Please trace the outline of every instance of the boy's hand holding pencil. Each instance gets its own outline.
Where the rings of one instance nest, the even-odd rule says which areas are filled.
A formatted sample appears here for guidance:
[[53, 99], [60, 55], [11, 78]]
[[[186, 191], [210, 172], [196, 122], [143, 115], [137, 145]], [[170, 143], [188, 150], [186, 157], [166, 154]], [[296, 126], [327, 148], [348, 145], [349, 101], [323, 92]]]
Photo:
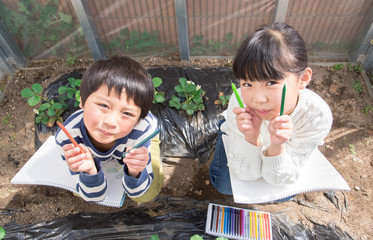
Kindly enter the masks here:
[[63, 146], [64, 154], [67, 163], [69, 168], [72, 172], [84, 172], [90, 175], [94, 175], [97, 174], [97, 169], [95, 163], [91, 154], [89, 150], [83, 145], [78, 145], [78, 144], [67, 130], [61, 123], [57, 121], [56, 123], [61, 129], [65, 133], [72, 143], [73, 144], [67, 144]]
[[145, 169], [149, 160], [149, 152], [147, 148], [146, 147], [132, 148], [131, 146], [123, 159], [123, 161], [127, 166], [128, 171], [128, 175], [132, 176], [137, 178], [141, 172]]
[[149, 160], [149, 152], [147, 148], [142, 146], [143, 145], [157, 135], [160, 131], [160, 129], [158, 129], [133, 147], [129, 147], [125, 153], [123, 153], [123, 161], [127, 166], [128, 170], [128, 174], [133, 177], [138, 177], [141, 172], [145, 169]]
[[[87, 148], [83, 145], [78, 145], [81, 147], [77, 147], [73, 144], [67, 144], [63, 146], [64, 154], [67, 163], [69, 167], [72, 172], [84, 172], [90, 175], [94, 175], [97, 174], [97, 169], [93, 158], [92, 155]], [[81, 153], [81, 149], [83, 149], [85, 153]]]

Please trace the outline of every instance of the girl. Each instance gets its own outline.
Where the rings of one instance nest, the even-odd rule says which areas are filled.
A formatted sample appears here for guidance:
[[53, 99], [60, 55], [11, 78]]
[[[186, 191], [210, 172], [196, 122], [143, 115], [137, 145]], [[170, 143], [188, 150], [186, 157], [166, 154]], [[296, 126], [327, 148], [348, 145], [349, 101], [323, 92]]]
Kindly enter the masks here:
[[[239, 48], [233, 64], [233, 73], [240, 83], [239, 94], [245, 104], [244, 108], [240, 108], [237, 100], [234, 95], [231, 96], [228, 108], [224, 113], [224, 118], [219, 125], [219, 135], [214, 157], [210, 167], [210, 180], [220, 193], [231, 195], [230, 173], [235, 174], [239, 179], [253, 181], [262, 177], [269, 183], [273, 185], [282, 185], [294, 183], [298, 179], [300, 170], [311, 154], [329, 133], [332, 123], [332, 115], [329, 107], [320, 96], [310, 90], [305, 88], [311, 79], [312, 71], [307, 65], [307, 54], [305, 42], [295, 30], [285, 23], [273, 23], [273, 24], [259, 28], [245, 40]], [[286, 95], [284, 109], [284, 114], [280, 116], [282, 89], [286, 84]], [[222, 133], [227, 135], [222, 142]]]

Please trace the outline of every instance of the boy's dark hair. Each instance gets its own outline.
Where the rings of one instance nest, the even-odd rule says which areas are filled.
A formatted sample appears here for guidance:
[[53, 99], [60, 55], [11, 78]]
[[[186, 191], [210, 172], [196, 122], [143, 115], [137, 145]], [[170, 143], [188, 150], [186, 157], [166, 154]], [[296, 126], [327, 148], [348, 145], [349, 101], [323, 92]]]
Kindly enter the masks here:
[[109, 93], [113, 87], [118, 97], [122, 94], [123, 89], [125, 89], [128, 99], [132, 99], [136, 105], [141, 108], [141, 113], [140, 118], [145, 118], [152, 106], [154, 95], [154, 86], [150, 76], [144, 67], [134, 60], [125, 56], [115, 56], [107, 60], [98, 60], [84, 73], [81, 84], [80, 91], [82, 105], [84, 106], [86, 100], [93, 92], [97, 91], [102, 84], [106, 84], [108, 87]]
[[284, 78], [287, 72], [293, 73], [299, 76], [304, 71], [308, 64], [306, 47], [304, 41], [297, 31], [285, 23], [275, 23], [263, 26], [246, 38], [239, 48], [233, 64], [233, 71], [236, 79], [248, 79], [252, 81], [279, 80]]

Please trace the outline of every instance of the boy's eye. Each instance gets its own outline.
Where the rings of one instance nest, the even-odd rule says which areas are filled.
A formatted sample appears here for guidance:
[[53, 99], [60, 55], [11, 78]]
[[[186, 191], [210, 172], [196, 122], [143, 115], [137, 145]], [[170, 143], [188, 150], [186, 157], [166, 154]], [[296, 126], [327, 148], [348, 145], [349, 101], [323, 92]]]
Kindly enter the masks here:
[[128, 112], [123, 112], [122, 114], [126, 116], [133, 117], [134, 115], [132, 113]]
[[105, 104], [97, 104], [101, 107], [103, 108], [107, 108], [109, 107]]

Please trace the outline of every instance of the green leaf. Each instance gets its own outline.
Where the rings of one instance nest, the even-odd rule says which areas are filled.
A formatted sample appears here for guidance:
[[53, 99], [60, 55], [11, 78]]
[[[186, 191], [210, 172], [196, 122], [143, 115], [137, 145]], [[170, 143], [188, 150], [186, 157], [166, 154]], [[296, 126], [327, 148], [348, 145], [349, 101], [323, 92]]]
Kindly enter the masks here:
[[179, 82], [184, 89], [187, 84], [187, 79], [185, 78], [179, 78]]
[[28, 15], [30, 15], [30, 13], [25, 6], [23, 2], [18, 2], [18, 10], [19, 12], [23, 12], [27, 14]]
[[154, 99], [155, 103], [160, 103], [165, 101], [165, 99], [162, 95], [158, 94], [154, 96]]
[[[69, 83], [74, 89], [76, 85], [75, 86], [76, 79], [72, 77], [70, 77], [71, 78], [68, 78]], [[69, 53], [68, 56], [69, 60], [71, 60], [71, 57]]]
[[180, 101], [180, 99], [174, 95], [171, 97], [171, 101], [181, 102]]
[[58, 88], [58, 92], [59, 94], [63, 94], [67, 92], [68, 88], [69, 87], [63, 86], [62, 86]]
[[158, 77], [156, 77], [152, 79], [153, 83], [155, 88], [160, 86], [162, 83], [162, 79]]
[[6, 234], [5, 229], [2, 227], [0, 227], [0, 240], [3, 239]]
[[42, 116], [37, 116], [35, 119], [36, 124], [37, 123], [40, 123], [42, 120]]
[[173, 107], [179, 110], [180, 108], [180, 102], [170, 100], [169, 103], [169, 107]]
[[39, 108], [39, 112], [42, 111], [46, 110], [47, 109], [51, 106], [49, 103], [46, 103], [42, 104]]
[[28, 103], [30, 106], [34, 106], [38, 104], [40, 100], [40, 97], [36, 95], [33, 96], [28, 99]]
[[76, 101], [80, 102], [80, 90], [79, 90], [75, 92], [75, 97]]
[[193, 115], [194, 114], [194, 110], [190, 109], [187, 109], [187, 114], [189, 115]]
[[188, 108], [188, 104], [186, 102], [182, 104], [181, 107], [183, 110], [187, 110]]
[[63, 108], [62, 104], [58, 103], [54, 103], [53, 106], [54, 109], [59, 110], [57, 109], [62, 109]]
[[204, 101], [202, 101], [202, 97], [199, 95], [197, 95], [193, 97], [193, 102], [198, 103], [196, 104], [201, 103]]
[[182, 98], [186, 98], [186, 93], [183, 91], [179, 92], [177, 92], [177, 95]]
[[203, 104], [199, 104], [198, 106], [198, 110], [202, 110], [201, 111], [205, 110], [205, 106]]
[[75, 94], [75, 90], [70, 88], [69, 88], [67, 92], [68, 99], [69, 98], [73, 98], [74, 94]]
[[188, 84], [185, 89], [187, 91], [185, 92], [192, 93], [196, 91], [196, 85], [192, 84]]
[[197, 110], [198, 107], [197, 104], [193, 103], [190, 103], [188, 106], [188, 108], [193, 110]]
[[48, 116], [45, 116], [43, 117], [41, 122], [45, 125], [47, 125], [49, 118]]
[[199, 235], [196, 234], [194, 235], [189, 239], [192, 240], [203, 240], [203, 238]]
[[176, 92], [180, 93], [183, 92], [183, 87], [180, 85], [176, 85], [178, 86], [174, 86], [176, 87], [174, 88]]
[[72, 17], [69, 15], [65, 14], [61, 12], [58, 12], [59, 16], [60, 16], [61, 20], [62, 21], [68, 24], [70, 24], [72, 21]]
[[34, 83], [31, 88], [32, 88], [33, 91], [38, 94], [42, 92], [42, 88], [40, 84], [38, 83]]
[[24, 98], [28, 98], [34, 96], [35, 94], [30, 88], [26, 88], [21, 91], [21, 96]]
[[159, 240], [159, 239], [158, 235], [152, 235], [150, 239], [151, 240]]
[[55, 112], [56, 113], [54, 109], [53, 108], [49, 108], [47, 111], [47, 115], [51, 117], [55, 116]]

